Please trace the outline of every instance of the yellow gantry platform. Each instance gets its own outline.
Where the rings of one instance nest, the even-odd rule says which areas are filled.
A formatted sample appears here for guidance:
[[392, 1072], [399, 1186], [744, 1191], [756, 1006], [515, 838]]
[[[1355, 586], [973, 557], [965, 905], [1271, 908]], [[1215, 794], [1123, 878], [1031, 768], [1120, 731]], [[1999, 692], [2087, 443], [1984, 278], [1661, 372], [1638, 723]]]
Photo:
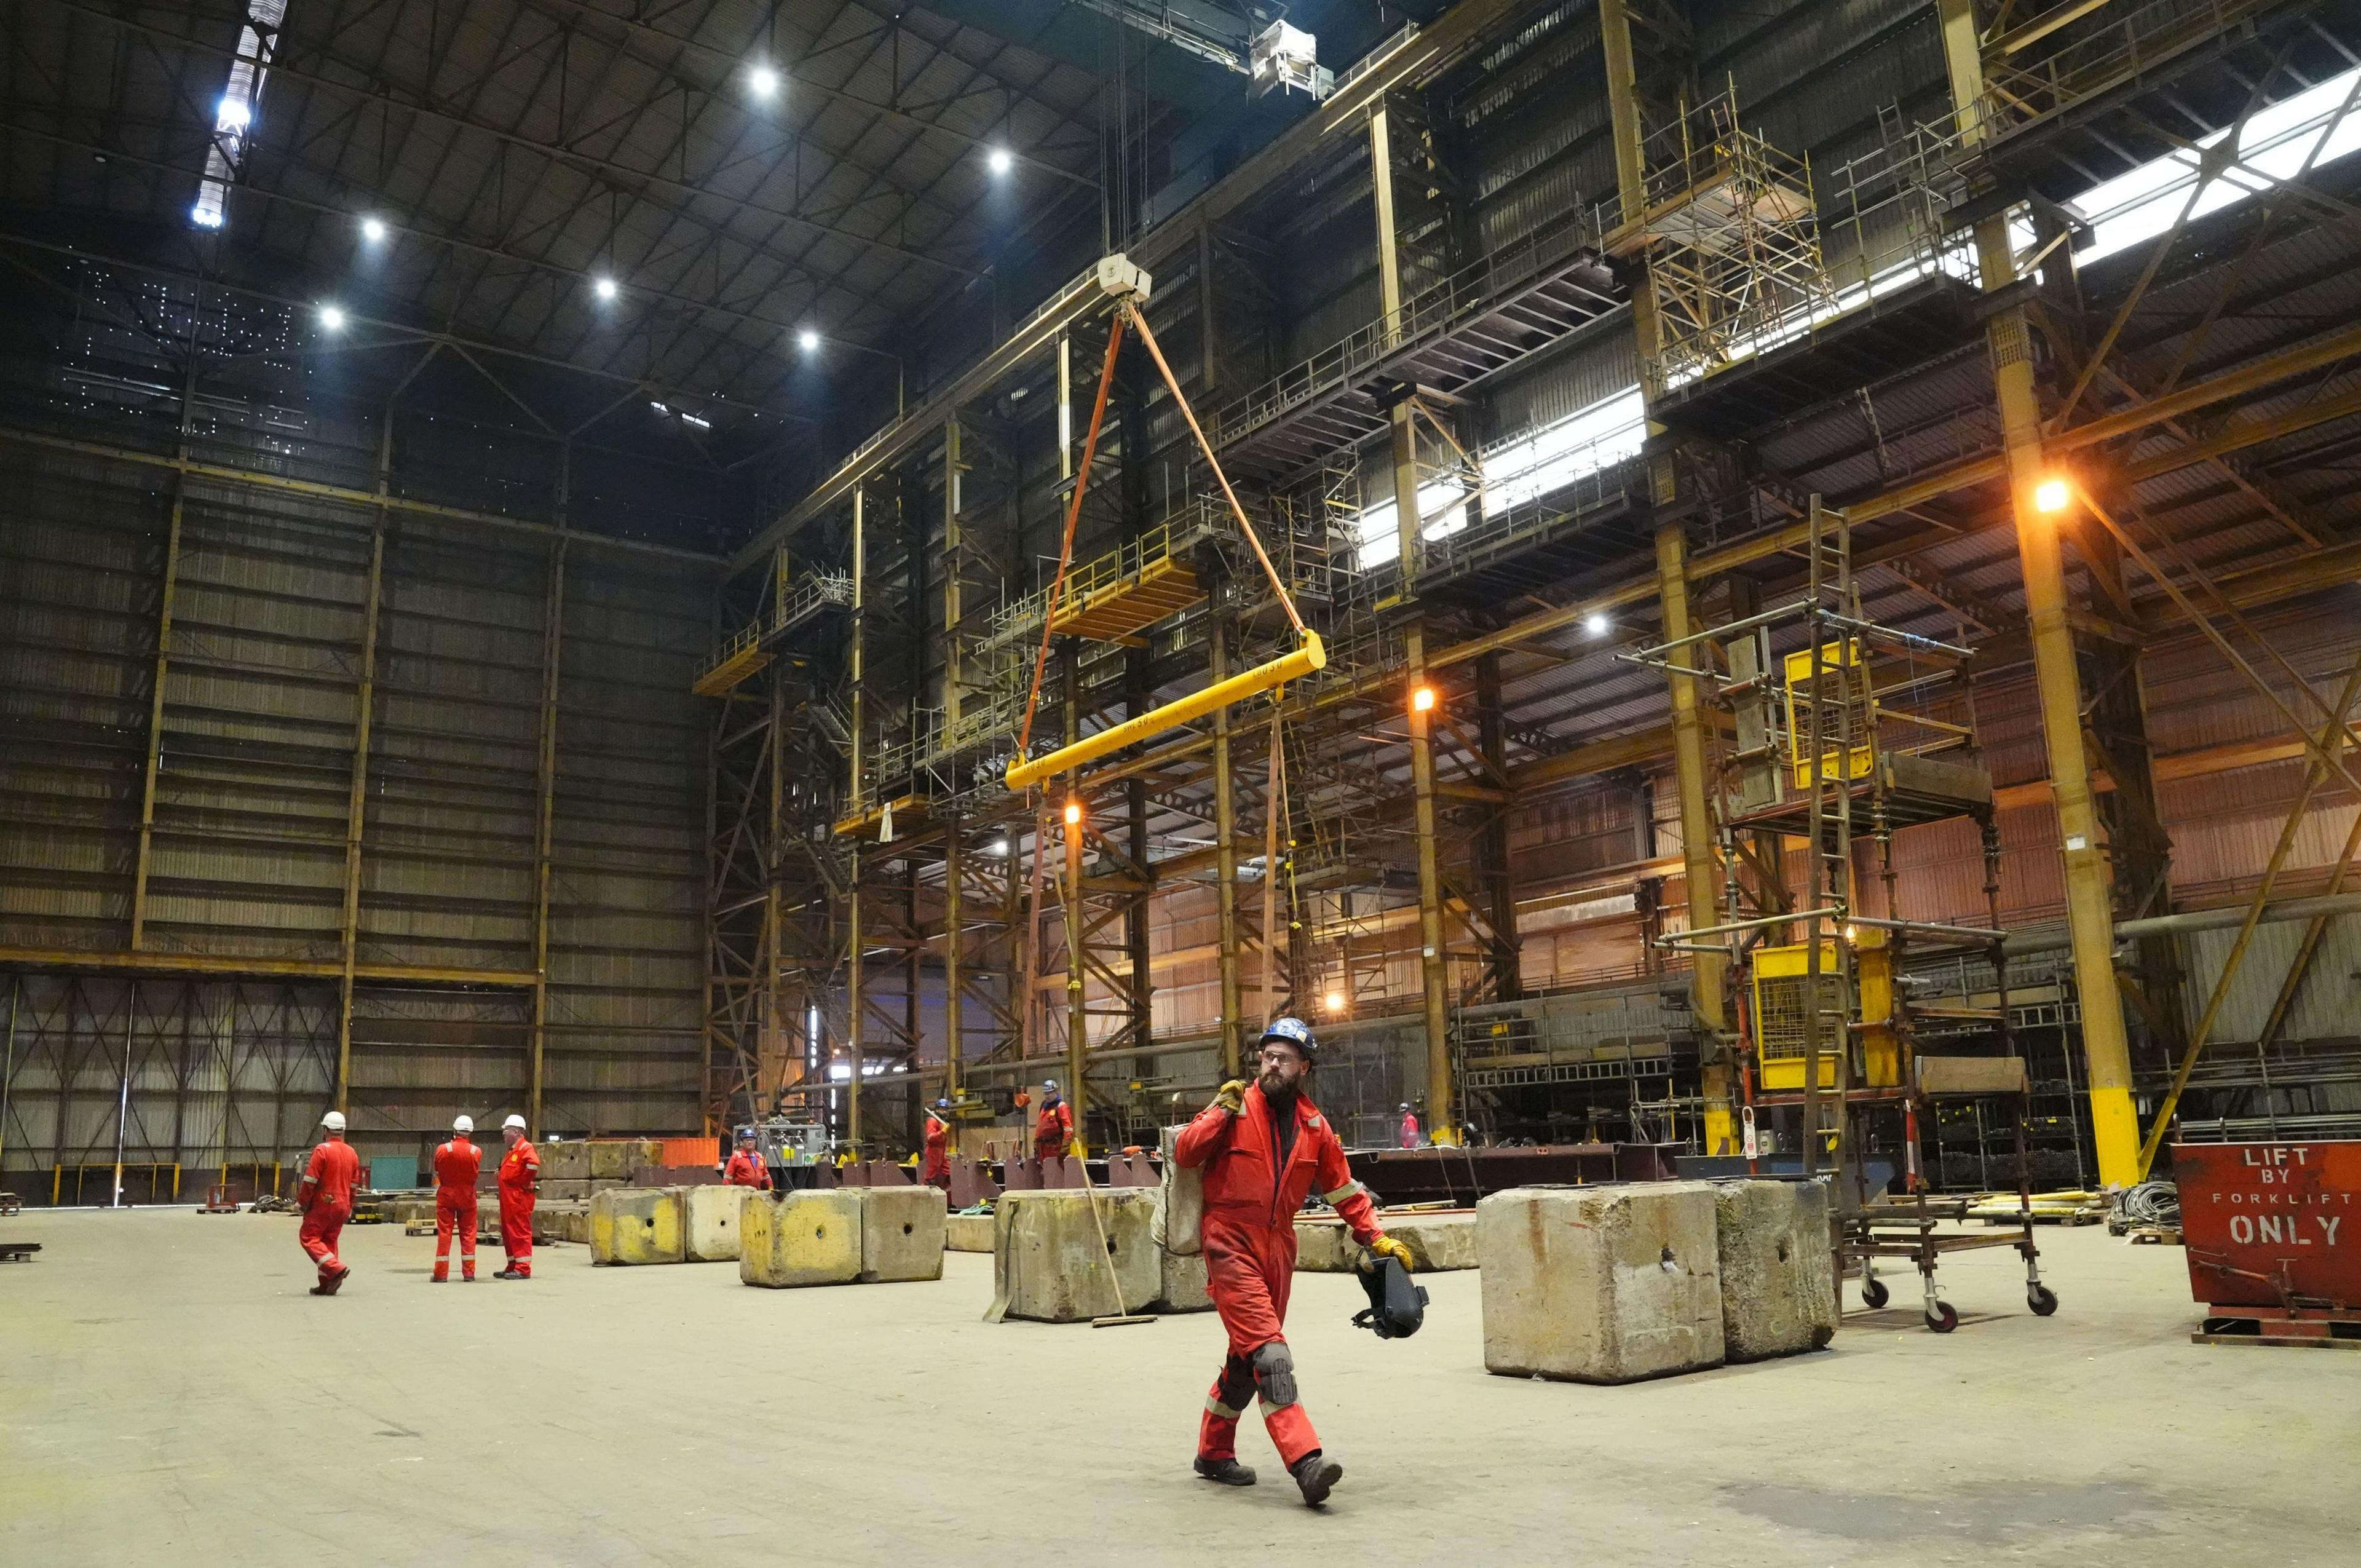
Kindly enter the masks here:
[[717, 661], [699, 674], [692, 686], [693, 694], [699, 696], [723, 696], [772, 662], [772, 655], [751, 636], [745, 636], [724, 650]]
[[838, 837], [877, 838], [886, 817], [890, 812], [898, 831], [904, 825], [917, 825], [924, 817], [929, 804], [928, 798], [914, 794], [906, 794], [887, 802], [873, 806], [834, 822], [833, 830]]
[[1051, 633], [1114, 642], [1131, 638], [1146, 627], [1186, 609], [1204, 595], [1197, 574], [1186, 559], [1167, 555], [1151, 560], [1137, 571], [1098, 585], [1082, 584], [1049, 620]]

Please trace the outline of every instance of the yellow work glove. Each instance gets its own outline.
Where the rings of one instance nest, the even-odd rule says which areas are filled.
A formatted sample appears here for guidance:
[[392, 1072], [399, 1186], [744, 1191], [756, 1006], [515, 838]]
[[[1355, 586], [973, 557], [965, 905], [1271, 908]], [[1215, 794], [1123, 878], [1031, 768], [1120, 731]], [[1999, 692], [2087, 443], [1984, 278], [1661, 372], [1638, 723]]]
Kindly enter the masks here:
[[1381, 1233], [1367, 1245], [1368, 1249], [1375, 1256], [1381, 1258], [1390, 1257], [1400, 1262], [1406, 1272], [1414, 1272], [1414, 1263], [1411, 1254], [1403, 1242]]
[[1234, 1115], [1242, 1114], [1244, 1110], [1244, 1095], [1247, 1086], [1244, 1080], [1229, 1080], [1221, 1086], [1212, 1102]]

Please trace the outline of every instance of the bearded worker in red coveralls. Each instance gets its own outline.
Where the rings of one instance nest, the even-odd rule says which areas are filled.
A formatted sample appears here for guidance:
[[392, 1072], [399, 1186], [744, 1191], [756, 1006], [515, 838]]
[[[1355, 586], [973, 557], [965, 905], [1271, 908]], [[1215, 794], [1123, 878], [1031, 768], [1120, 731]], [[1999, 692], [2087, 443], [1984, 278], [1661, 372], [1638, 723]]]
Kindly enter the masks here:
[[1297, 1253], [1295, 1214], [1315, 1186], [1364, 1247], [1411, 1267], [1408, 1248], [1377, 1228], [1370, 1196], [1350, 1176], [1340, 1139], [1307, 1094], [1316, 1047], [1310, 1028], [1300, 1019], [1280, 1016], [1263, 1033], [1256, 1081], [1224, 1083], [1211, 1104], [1180, 1133], [1175, 1146], [1179, 1165], [1203, 1169], [1202, 1242], [1210, 1296], [1228, 1336], [1227, 1356], [1204, 1406], [1195, 1474], [1227, 1486], [1251, 1486], [1257, 1475], [1235, 1457], [1235, 1430], [1248, 1394], [1257, 1396], [1265, 1426], [1307, 1505], [1321, 1506], [1343, 1475], [1342, 1464], [1325, 1451], [1298, 1399], [1294, 1364], [1282, 1330]]
[[507, 1255], [507, 1266], [494, 1275], [497, 1279], [514, 1281], [531, 1278], [533, 1217], [536, 1201], [539, 1159], [521, 1114], [511, 1113], [502, 1125], [508, 1146], [497, 1170], [497, 1185], [503, 1248]]
[[771, 1185], [767, 1168], [759, 1150], [756, 1132], [752, 1126], [741, 1126], [736, 1133], [736, 1149], [725, 1166], [724, 1179], [726, 1184], [767, 1190]]
[[1034, 1136], [1037, 1158], [1046, 1159], [1066, 1154], [1073, 1141], [1074, 1123], [1072, 1111], [1061, 1098], [1057, 1081], [1053, 1080], [1044, 1082], [1040, 1111], [1037, 1119]]
[[358, 1154], [345, 1140], [346, 1116], [332, 1109], [322, 1117], [325, 1136], [312, 1153], [299, 1188], [298, 1206], [303, 1215], [299, 1233], [300, 1245], [317, 1266], [317, 1282], [308, 1293], [322, 1297], [335, 1296], [351, 1269], [341, 1262], [335, 1251], [342, 1229], [352, 1213], [352, 1193], [359, 1179]]

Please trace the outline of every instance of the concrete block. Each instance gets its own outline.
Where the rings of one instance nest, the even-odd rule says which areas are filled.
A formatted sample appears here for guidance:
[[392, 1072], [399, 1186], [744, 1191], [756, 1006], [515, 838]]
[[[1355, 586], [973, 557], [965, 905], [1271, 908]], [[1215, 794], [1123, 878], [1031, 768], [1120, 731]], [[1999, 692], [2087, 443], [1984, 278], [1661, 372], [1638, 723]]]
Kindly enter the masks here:
[[741, 1278], [746, 1284], [779, 1288], [852, 1283], [861, 1277], [863, 1230], [859, 1190], [753, 1191], [744, 1201], [740, 1216]]
[[[553, 1179], [583, 1180], [590, 1177], [590, 1145], [581, 1141], [543, 1144], [538, 1149], [542, 1179], [544, 1184]], [[492, 1163], [496, 1157], [488, 1152], [488, 1163]]]
[[537, 1241], [569, 1243], [588, 1245], [589, 1238], [589, 1207], [587, 1201], [574, 1202], [543, 1203], [537, 1205], [534, 1215], [534, 1229]]
[[683, 1201], [676, 1190], [618, 1188], [596, 1194], [590, 1203], [589, 1242], [594, 1263], [607, 1265], [644, 1265], [682, 1262], [684, 1257]]
[[537, 1186], [541, 1199], [545, 1201], [587, 1201], [592, 1188], [587, 1179], [560, 1178], [553, 1179], [544, 1174]]
[[741, 1187], [702, 1185], [680, 1189], [684, 1206], [684, 1261], [737, 1261], [741, 1255], [741, 1212], [746, 1196], [756, 1190]]
[[[1005, 1316], [1051, 1322], [1084, 1321], [1117, 1312], [1137, 1313], [1158, 1299], [1162, 1289], [1161, 1250], [1149, 1232], [1159, 1194], [1156, 1189], [1101, 1190], [1095, 1194], [1100, 1220], [1094, 1223], [1090, 1191], [1069, 1189], [1004, 1193], [997, 1202], [994, 1236], [995, 1298], [989, 1320]], [[1107, 1235], [1103, 1245], [1098, 1231], [1102, 1222]], [[1109, 1283], [1109, 1261], [1113, 1264], [1114, 1286]]]
[[1830, 1255], [1828, 1190], [1824, 1183], [1735, 1179], [1713, 1182], [1725, 1348], [1730, 1362], [1747, 1362], [1796, 1354], [1828, 1345], [1837, 1329], [1838, 1312]]
[[1681, 1181], [1594, 1186], [1519, 1188], [1484, 1197], [1477, 1208], [1486, 1367], [1497, 1374], [1614, 1384], [1711, 1367], [1725, 1360], [1714, 1192], [1708, 1182]]
[[950, 1213], [946, 1216], [947, 1250], [988, 1254], [994, 1251], [994, 1217], [990, 1214]]
[[1207, 1265], [1202, 1253], [1181, 1255], [1167, 1251], [1161, 1254], [1161, 1288], [1156, 1310], [1174, 1313], [1210, 1310], [1213, 1308], [1207, 1290]]
[[862, 1265], [859, 1277], [863, 1283], [933, 1280], [941, 1278], [946, 1241], [947, 1199], [941, 1190], [930, 1186], [859, 1188], [862, 1224]]
[[[1422, 1273], [1477, 1268], [1476, 1216], [1470, 1212], [1378, 1216], [1380, 1224], [1387, 1234], [1403, 1241], [1411, 1253], [1414, 1271]], [[1299, 1219], [1296, 1225], [1299, 1246], [1297, 1272], [1352, 1272], [1367, 1255], [1339, 1218], [1323, 1216]]]
[[633, 1173], [643, 1166], [662, 1164], [661, 1145], [654, 1139], [602, 1139], [590, 1142], [588, 1177], [629, 1181]]

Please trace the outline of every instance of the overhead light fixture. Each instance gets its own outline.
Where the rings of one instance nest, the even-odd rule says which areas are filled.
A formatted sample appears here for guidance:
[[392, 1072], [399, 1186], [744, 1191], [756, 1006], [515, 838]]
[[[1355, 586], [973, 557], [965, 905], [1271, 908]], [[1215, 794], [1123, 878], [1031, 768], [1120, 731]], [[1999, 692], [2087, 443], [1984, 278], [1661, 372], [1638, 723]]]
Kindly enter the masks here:
[[372, 215], [364, 217], [360, 225], [363, 237], [372, 244], [383, 242], [389, 236], [389, 227], [381, 218]]
[[796, 341], [800, 349], [807, 354], [817, 351], [820, 345], [820, 334], [815, 330], [807, 327], [799, 330], [796, 334]]
[[242, 132], [250, 126], [251, 115], [250, 105], [242, 98], [225, 94], [221, 100], [217, 108], [216, 129], [225, 132]]
[[1005, 176], [1012, 170], [1014, 163], [1013, 154], [1005, 148], [993, 148], [987, 156], [987, 164], [990, 170], [994, 176]]
[[1082, 807], [1078, 801], [1069, 801], [1065, 806], [1063, 811], [1063, 819], [1066, 825], [1071, 828], [1079, 826], [1082, 819]]
[[1605, 637], [1612, 628], [1608, 617], [1602, 612], [1594, 611], [1586, 617], [1584, 623], [1586, 633], [1594, 638]]
[[1411, 697], [1411, 708], [1413, 713], [1422, 714], [1430, 712], [1436, 707], [1436, 693], [1431, 685], [1422, 685], [1413, 689]]
[[340, 332], [346, 323], [346, 313], [338, 306], [330, 302], [321, 306], [318, 313], [318, 322], [323, 330], [332, 334]]
[[780, 86], [780, 77], [775, 69], [765, 63], [759, 63], [750, 68], [747, 78], [749, 89], [755, 97], [767, 101], [775, 95]]
[[2070, 496], [2070, 488], [2064, 479], [2055, 477], [2040, 481], [2035, 491], [2035, 506], [2042, 513], [2055, 513], [2067, 509]]
[[593, 291], [597, 298], [602, 302], [612, 302], [617, 298], [619, 291], [616, 281], [610, 277], [599, 276], [593, 280]]
[[1342, 1012], [1345, 999], [1341, 992], [1332, 990], [1325, 994], [1323, 1000], [1326, 1010], [1332, 1014]]
[[1009, 839], [1002, 838], [993, 844], [987, 851], [996, 856], [1006, 856], [1012, 851]]

